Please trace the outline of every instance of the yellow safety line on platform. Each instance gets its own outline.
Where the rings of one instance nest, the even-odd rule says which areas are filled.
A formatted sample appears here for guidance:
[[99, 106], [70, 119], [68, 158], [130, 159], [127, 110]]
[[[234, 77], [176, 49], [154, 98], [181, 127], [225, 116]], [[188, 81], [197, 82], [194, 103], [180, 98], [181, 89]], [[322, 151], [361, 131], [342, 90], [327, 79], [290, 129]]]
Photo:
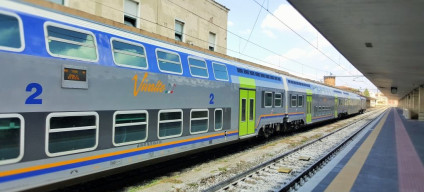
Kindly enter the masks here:
[[389, 110], [379, 122], [375, 128], [360, 147], [344, 167], [330, 184], [326, 189], [325, 192], [333, 192], [350, 191], [354, 183], [370, 152], [372, 147], [374, 144], [383, 126], [386, 121], [387, 117], [391, 110]]

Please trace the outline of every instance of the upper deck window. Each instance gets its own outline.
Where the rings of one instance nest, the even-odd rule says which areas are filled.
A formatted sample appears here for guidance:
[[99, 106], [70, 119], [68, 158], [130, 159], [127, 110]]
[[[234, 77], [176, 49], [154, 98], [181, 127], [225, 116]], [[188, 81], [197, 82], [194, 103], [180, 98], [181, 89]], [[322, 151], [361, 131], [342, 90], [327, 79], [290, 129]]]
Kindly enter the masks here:
[[4, 50], [15, 51], [22, 51], [24, 47], [23, 38], [22, 28], [22, 24], [20, 18], [12, 14], [0, 11], [0, 49]]
[[227, 67], [223, 64], [213, 63], [213, 72], [214, 70], [215, 79], [224, 81], [228, 81], [229, 80], [228, 76]]
[[203, 77], [207, 78], [209, 77], [208, 72], [207, 65], [206, 67], [206, 62], [203, 60], [190, 57], [188, 58], [190, 69], [191, 74], [196, 77]]
[[177, 53], [167, 51], [163, 50], [156, 50], [158, 64], [160, 71], [165, 72], [177, 74], [182, 74], [182, 67], [180, 57]]
[[148, 69], [148, 66], [144, 48], [142, 45], [130, 42], [128, 42], [121, 40], [112, 39], [112, 46], [114, 62], [118, 65], [123, 66], [134, 68]]
[[78, 29], [62, 26], [54, 26], [48, 23], [46, 26], [47, 40], [47, 49], [51, 55], [59, 57], [93, 61], [97, 60], [96, 39], [95, 41], [94, 35], [90, 32]]

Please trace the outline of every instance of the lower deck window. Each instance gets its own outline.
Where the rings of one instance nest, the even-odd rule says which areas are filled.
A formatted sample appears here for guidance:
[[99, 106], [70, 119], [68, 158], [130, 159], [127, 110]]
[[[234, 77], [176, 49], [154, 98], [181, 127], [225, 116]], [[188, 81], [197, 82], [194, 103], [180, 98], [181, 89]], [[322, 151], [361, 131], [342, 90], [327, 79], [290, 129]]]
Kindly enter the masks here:
[[88, 151], [93, 150], [97, 147], [98, 139], [98, 114], [94, 112], [86, 112], [84, 113], [73, 112], [69, 113], [53, 113], [48, 116], [46, 122], [47, 127], [46, 136], [46, 153], [50, 156], [56, 156], [76, 153]]
[[23, 154], [23, 141], [24, 121], [21, 115], [0, 115], [0, 165], [9, 163], [18, 162], [22, 158]]
[[159, 111], [159, 115], [158, 128], [159, 129], [158, 133], [158, 137], [161, 139], [176, 137], [181, 135], [182, 133], [183, 119], [183, 115], [182, 110], [161, 110], [163, 111]]
[[114, 116], [114, 145], [120, 145], [131, 144], [146, 141], [147, 137], [148, 115], [146, 111], [117, 111]]
[[282, 103], [282, 97], [281, 93], [275, 93], [274, 103], [275, 107], [281, 107]]
[[297, 107], [297, 95], [290, 95], [291, 97], [291, 105], [289, 106], [293, 107]]
[[209, 113], [207, 109], [197, 110], [195, 109], [191, 111], [190, 131], [193, 135], [193, 133], [201, 133], [206, 132], [208, 131], [209, 119]]
[[215, 109], [215, 113], [214, 115], [215, 119], [214, 124], [215, 130], [221, 130], [223, 127], [223, 110], [221, 109]]
[[264, 95], [264, 99], [265, 97], [264, 102], [264, 106], [267, 107], [272, 107], [272, 105], [273, 93], [271, 92], [265, 92]]
[[300, 95], [298, 97], [298, 107], [303, 107], [303, 97], [304, 96]]

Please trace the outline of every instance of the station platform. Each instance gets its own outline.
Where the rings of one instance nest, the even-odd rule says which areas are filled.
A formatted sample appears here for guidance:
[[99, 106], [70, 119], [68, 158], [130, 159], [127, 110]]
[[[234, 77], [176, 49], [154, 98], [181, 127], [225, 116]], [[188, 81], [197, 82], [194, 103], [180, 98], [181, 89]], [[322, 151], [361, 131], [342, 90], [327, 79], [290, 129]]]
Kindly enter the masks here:
[[330, 192], [351, 191], [417, 191], [424, 192], [424, 121], [411, 120], [407, 120], [403, 117], [401, 108], [389, 108], [377, 120], [372, 123], [363, 131], [346, 147], [341, 152], [319, 171], [304, 185], [298, 191], [332, 191]]

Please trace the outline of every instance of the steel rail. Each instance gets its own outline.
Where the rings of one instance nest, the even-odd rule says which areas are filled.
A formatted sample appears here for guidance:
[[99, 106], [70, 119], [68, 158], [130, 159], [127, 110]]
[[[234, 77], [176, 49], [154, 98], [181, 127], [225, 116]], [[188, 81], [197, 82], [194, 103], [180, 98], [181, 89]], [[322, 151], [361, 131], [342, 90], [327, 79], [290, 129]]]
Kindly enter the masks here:
[[[242, 181], [247, 178], [251, 176], [262, 169], [263, 171], [267, 167], [287, 156], [309, 146], [314, 143], [319, 141], [357, 123], [359, 121], [355, 121], [337, 130], [327, 134], [317, 139], [308, 142], [289, 151], [275, 157], [248, 170], [242, 173], [236, 175], [226, 180], [220, 182], [203, 191], [205, 192], [209, 192], [228, 189], [231, 186], [237, 186], [238, 181]], [[364, 125], [357, 131], [339, 145], [333, 148], [333, 150], [324, 157], [319, 160], [293, 179], [287, 184], [280, 188], [280, 191], [286, 191], [293, 186], [312, 170], [318, 166], [315, 165], [319, 164], [329, 157], [329, 155], [334, 154], [334, 150], [338, 150], [346, 143], [350, 140], [371, 123], [380, 117], [387, 109], [375, 118]], [[374, 114], [372, 112], [371, 114], [359, 120], [364, 120]]]

